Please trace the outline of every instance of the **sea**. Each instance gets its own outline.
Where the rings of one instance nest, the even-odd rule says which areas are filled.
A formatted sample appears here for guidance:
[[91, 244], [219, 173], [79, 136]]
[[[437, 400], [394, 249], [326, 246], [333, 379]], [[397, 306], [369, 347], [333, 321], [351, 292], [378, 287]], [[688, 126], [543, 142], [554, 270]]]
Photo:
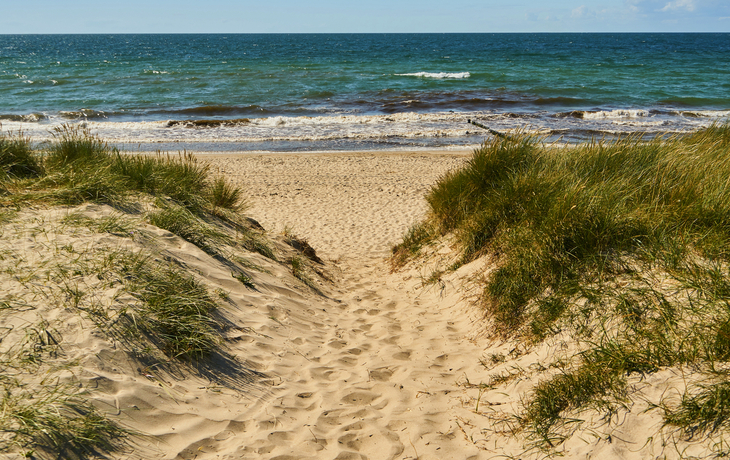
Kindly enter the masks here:
[[64, 124], [86, 130], [123, 150], [223, 152], [460, 149], [480, 144], [494, 134], [470, 121], [500, 133], [529, 132], [550, 141], [571, 143], [633, 135], [652, 137], [688, 133], [716, 123], [726, 123], [730, 114], [730, 34], [650, 34], [531, 34], [344, 34], [0, 35], [0, 128], [4, 134], [21, 132], [40, 144], [53, 140]]

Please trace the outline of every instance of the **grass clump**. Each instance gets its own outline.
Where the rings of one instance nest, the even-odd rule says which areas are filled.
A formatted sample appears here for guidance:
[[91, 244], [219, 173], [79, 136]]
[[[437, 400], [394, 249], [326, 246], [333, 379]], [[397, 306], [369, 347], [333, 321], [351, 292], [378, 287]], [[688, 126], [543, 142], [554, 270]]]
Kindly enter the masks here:
[[[3, 200], [0, 204], [16, 206], [29, 203], [40, 203], [74, 205], [89, 201], [123, 206], [126, 200], [142, 194], [148, 194], [158, 198], [159, 209], [148, 216], [149, 222], [175, 233], [211, 254], [217, 254], [219, 244], [231, 242], [206, 222], [217, 219], [238, 230], [240, 234], [238, 245], [275, 260], [276, 256], [270, 247], [239, 213], [246, 207], [243, 191], [219, 176], [212, 179], [209, 166], [199, 162], [189, 152], [178, 155], [124, 155], [85, 129], [64, 126], [54, 131], [55, 138], [46, 151], [36, 151], [31, 148], [30, 140], [20, 135], [10, 138], [4, 135], [0, 136], [0, 167], [2, 178]], [[117, 233], [125, 231], [124, 222], [108, 220], [105, 224], [97, 223], [98, 231]]]
[[593, 368], [583, 367], [576, 371], [564, 373], [538, 384], [534, 390], [530, 401], [521, 417], [521, 423], [538, 442], [543, 443], [550, 447], [554, 447], [565, 439], [555, 425], [562, 426], [576, 420], [564, 418], [565, 411], [587, 408], [611, 411], [615, 410], [616, 402], [625, 398], [625, 379], [613, 372], [607, 375], [595, 373]]
[[107, 233], [114, 234], [118, 236], [130, 236], [134, 228], [134, 223], [127, 218], [121, 215], [110, 215], [95, 219], [78, 212], [67, 215], [61, 221], [61, 223], [77, 227], [81, 226], [86, 227], [95, 232], [102, 233]]
[[42, 166], [40, 161], [34, 153], [31, 147], [30, 139], [19, 133], [15, 136], [9, 137], [0, 132], [0, 179], [7, 178], [21, 178], [36, 177], [42, 173]]
[[[521, 419], [523, 426], [545, 445], [553, 446], [567, 435], [564, 429], [574, 413], [588, 408], [613, 411], [627, 400], [627, 383], [632, 375], [645, 375], [667, 367], [691, 364], [696, 369], [722, 369], [730, 359], [730, 202], [730, 125], [716, 125], [690, 135], [646, 140], [633, 136], [610, 142], [597, 141], [566, 148], [545, 147], [533, 136], [516, 136], [491, 140], [475, 150], [466, 167], [444, 175], [428, 194], [429, 220], [411, 229], [394, 251], [393, 264], [398, 266], [417, 254], [429, 235], [453, 235], [462, 264], [488, 254], [496, 264], [484, 281], [482, 303], [495, 325], [497, 334], [535, 343], [560, 332], [568, 333], [582, 347], [569, 369], [540, 383], [528, 398]], [[665, 406], [667, 424], [681, 425], [688, 434], [730, 429], [730, 412], [725, 411], [723, 387], [705, 385], [691, 391], [676, 408]]]
[[424, 222], [411, 226], [404, 237], [402, 242], [392, 247], [391, 268], [396, 269], [405, 265], [409, 259], [411, 259], [419, 254], [423, 246], [434, 240], [438, 236], [433, 230], [432, 226], [428, 222]]
[[244, 230], [238, 234], [236, 242], [245, 249], [252, 252], [258, 253], [269, 259], [276, 261], [277, 257], [274, 250], [262, 234], [256, 232], [249, 229], [242, 229]]
[[68, 125], [64, 125], [55, 129], [53, 134], [56, 140], [52, 145], [44, 162], [50, 169], [61, 169], [72, 165], [81, 166], [93, 166], [94, 163], [104, 162], [110, 157], [110, 148], [107, 144], [97, 137], [92, 135], [87, 131], [78, 129]]
[[133, 190], [171, 199], [180, 205], [194, 212], [217, 206], [210, 201], [212, 195], [212, 186], [209, 182], [209, 166], [197, 162], [194, 156], [188, 153], [176, 156], [158, 154], [157, 156], [123, 155], [116, 153], [112, 165], [113, 171], [126, 179]]
[[248, 275], [242, 272], [238, 273], [232, 273], [232, 277], [236, 279], [244, 285], [250, 289], [255, 289], [255, 285], [253, 282], [252, 278]]
[[244, 201], [243, 192], [239, 187], [235, 187], [227, 181], [223, 177], [219, 176], [214, 179], [209, 189], [209, 200], [214, 209], [222, 208], [236, 212], [243, 210], [246, 205]]
[[163, 203], [160, 210], [148, 214], [147, 219], [151, 224], [175, 234], [189, 242], [197, 246], [207, 253], [215, 256], [218, 252], [218, 246], [228, 241], [226, 235], [215, 229], [183, 206], [169, 205]]
[[[627, 253], [655, 259], [677, 247], [692, 247], [708, 256], [724, 256], [725, 245], [730, 239], [727, 224], [730, 219], [730, 155], [724, 136], [729, 127], [716, 128], [690, 137], [645, 142], [639, 138], [630, 138], [611, 143], [595, 143], [559, 150], [544, 148], [532, 137], [498, 138], [477, 149], [466, 167], [445, 175], [427, 196], [432, 216], [430, 222], [440, 234], [455, 232], [464, 263], [490, 250], [500, 256], [499, 265], [486, 287], [487, 306], [506, 332], [515, 331], [524, 325], [527, 304], [549, 289], [558, 292], [578, 282], [593, 281], [615, 273]], [[412, 254], [423, 241], [422, 231], [411, 230], [399, 247]]]
[[130, 320], [129, 324], [146, 336], [169, 356], [176, 358], [199, 359], [207, 357], [211, 352], [216, 351], [220, 339], [216, 329], [217, 323], [213, 317], [217, 305], [205, 287], [192, 276], [171, 265], [158, 264], [141, 257], [132, 256], [120, 268], [121, 274], [125, 278], [126, 290], [134, 297], [141, 301], [142, 305], [126, 313]]
[[11, 138], [4, 135], [0, 136], [0, 167], [5, 178], [4, 185], [13, 203], [42, 202], [73, 204], [89, 201], [115, 204], [134, 194], [144, 193], [170, 200], [196, 214], [224, 210], [235, 213], [243, 209], [243, 192], [220, 177], [211, 179], [208, 165], [198, 162], [189, 152], [178, 155], [123, 155], [87, 130], [65, 125], [54, 131], [55, 138], [46, 151], [32, 150], [29, 139], [21, 135]]
[[76, 459], [97, 458], [99, 454], [115, 450], [119, 440], [126, 435], [126, 431], [110, 421], [84, 399], [75, 386], [61, 385], [44, 386], [34, 389], [30, 389], [11, 378], [3, 377], [0, 381], [0, 424], [2, 432], [10, 435], [0, 437], [0, 444], [6, 450], [14, 446], [25, 451], [28, 457], [37, 458], [65, 458]]
[[674, 410], [668, 410], [665, 419], [668, 424], [680, 427], [688, 439], [707, 434], [712, 434], [730, 428], [730, 383], [727, 379], [729, 375], [721, 375], [722, 379], [715, 383], [702, 385], [695, 389], [696, 393], [688, 393], [682, 396], [680, 405]]
[[125, 443], [125, 439], [130, 432], [109, 419], [88, 401], [84, 389], [75, 382], [60, 383], [60, 371], [72, 369], [74, 364], [58, 365], [49, 365], [47, 361], [52, 360], [63, 352], [45, 324], [38, 329], [29, 326], [24, 338], [0, 354], [0, 451], [20, 454], [30, 458], [54, 459], [58, 458], [83, 459], [95, 458], [116, 451]]

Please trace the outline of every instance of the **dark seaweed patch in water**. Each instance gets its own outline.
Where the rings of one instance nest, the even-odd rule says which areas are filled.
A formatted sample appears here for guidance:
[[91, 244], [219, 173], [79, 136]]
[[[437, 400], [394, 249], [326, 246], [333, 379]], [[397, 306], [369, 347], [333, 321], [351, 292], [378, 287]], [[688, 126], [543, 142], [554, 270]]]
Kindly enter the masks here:
[[221, 120], [171, 120], [167, 122], [166, 127], [175, 127], [198, 128], [198, 127], [205, 128], [228, 127], [244, 125], [250, 123], [249, 118], [239, 118], [241, 119]]

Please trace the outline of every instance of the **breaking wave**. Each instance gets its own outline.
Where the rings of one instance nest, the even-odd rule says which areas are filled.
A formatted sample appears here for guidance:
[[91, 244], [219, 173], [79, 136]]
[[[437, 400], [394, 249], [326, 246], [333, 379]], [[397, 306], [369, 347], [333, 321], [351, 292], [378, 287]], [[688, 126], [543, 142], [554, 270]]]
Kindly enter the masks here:
[[418, 72], [414, 73], [410, 73], [396, 74], [396, 76], [409, 76], [426, 78], [445, 79], [465, 79], [471, 76], [470, 72]]

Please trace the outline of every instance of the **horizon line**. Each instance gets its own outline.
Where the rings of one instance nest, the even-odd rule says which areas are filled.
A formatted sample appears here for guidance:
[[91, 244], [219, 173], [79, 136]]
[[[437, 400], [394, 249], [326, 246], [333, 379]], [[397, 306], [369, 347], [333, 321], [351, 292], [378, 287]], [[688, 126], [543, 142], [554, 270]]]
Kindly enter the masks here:
[[589, 32], [571, 31], [567, 32], [545, 31], [535, 31], [525, 32], [520, 32], [35, 32], [13, 33], [0, 33], [0, 36], [27, 35], [148, 35], [427, 35], [491, 35], [528, 34], [542, 34], [546, 35], [569, 34], [595, 35], [606, 34], [696, 34], [700, 35], [715, 34], [730, 34], [730, 31], [615, 31]]

